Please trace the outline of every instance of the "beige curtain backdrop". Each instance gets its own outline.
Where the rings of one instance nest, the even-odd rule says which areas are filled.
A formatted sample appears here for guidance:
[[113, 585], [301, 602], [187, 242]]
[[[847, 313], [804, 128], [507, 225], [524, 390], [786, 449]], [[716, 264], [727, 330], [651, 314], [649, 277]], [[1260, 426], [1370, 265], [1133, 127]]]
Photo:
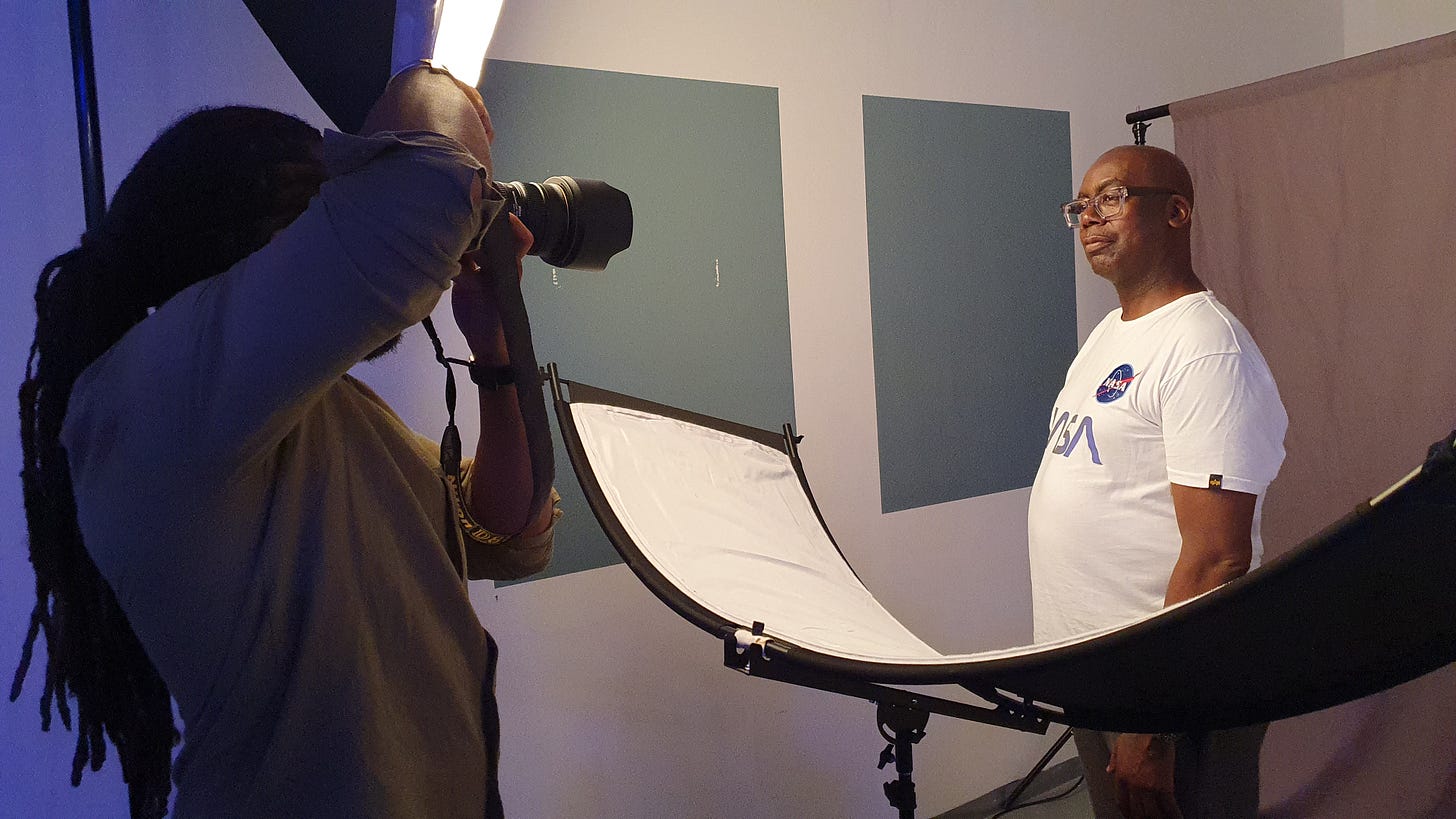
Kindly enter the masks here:
[[[1410, 471], [1430, 444], [1456, 428], [1456, 37], [1454, 33], [1171, 105], [1175, 143], [1195, 179], [1194, 261], [1201, 278], [1250, 329], [1266, 355], [1290, 415], [1286, 462], [1264, 505], [1264, 534], [1269, 560]], [[1264, 749], [1264, 816], [1286, 819], [1369, 817], [1456, 817], [1456, 666], [1449, 666], [1418, 680], [1360, 701], [1273, 725]]]

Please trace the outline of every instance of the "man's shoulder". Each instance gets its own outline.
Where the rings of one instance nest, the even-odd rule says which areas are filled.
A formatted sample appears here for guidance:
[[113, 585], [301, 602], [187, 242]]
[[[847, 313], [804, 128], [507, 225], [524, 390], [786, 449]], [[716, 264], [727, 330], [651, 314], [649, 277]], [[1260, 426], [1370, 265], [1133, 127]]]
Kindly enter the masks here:
[[1244, 353], [1253, 347], [1253, 340], [1234, 314], [1209, 293], [1205, 292], [1183, 299], [1173, 314], [1169, 316], [1169, 334], [1181, 353], [1191, 356]]
[[375, 404], [393, 413], [393, 408], [365, 382], [351, 373], [345, 373], [332, 388], [341, 393], [369, 403]]
[[319, 422], [346, 429], [368, 428], [373, 436], [383, 435], [395, 445], [402, 443], [432, 464], [439, 461], [439, 444], [407, 423], [393, 407], [367, 384], [353, 374], [347, 373], [330, 387], [320, 408]]

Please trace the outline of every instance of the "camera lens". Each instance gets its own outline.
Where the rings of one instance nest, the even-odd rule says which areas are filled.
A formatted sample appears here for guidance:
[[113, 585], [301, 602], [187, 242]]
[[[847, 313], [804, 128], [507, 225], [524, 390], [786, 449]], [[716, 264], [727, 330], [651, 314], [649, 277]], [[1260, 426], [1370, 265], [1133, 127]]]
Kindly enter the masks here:
[[543, 182], [495, 182], [495, 186], [535, 238], [529, 252], [555, 267], [591, 271], [603, 270], [611, 257], [630, 245], [632, 233], [632, 213], [630, 199], [626, 194], [601, 181], [554, 175]]

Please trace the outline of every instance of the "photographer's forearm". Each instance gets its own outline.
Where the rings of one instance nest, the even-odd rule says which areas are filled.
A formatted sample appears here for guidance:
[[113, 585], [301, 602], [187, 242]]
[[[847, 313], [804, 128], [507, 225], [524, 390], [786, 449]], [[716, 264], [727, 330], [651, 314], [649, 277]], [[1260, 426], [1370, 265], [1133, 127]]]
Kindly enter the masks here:
[[[502, 533], [538, 534], [548, 529], [553, 519], [553, 506], [546, 502], [541, 509], [529, 509], [534, 486], [530, 452], [515, 384], [494, 389], [484, 388], [479, 391], [481, 431], [468, 501], [477, 520], [489, 529]], [[452, 287], [452, 311], [478, 365], [494, 369], [509, 364], [510, 356], [496, 303], [498, 296], [494, 285], [520, 279], [521, 261], [534, 238], [515, 215], [508, 215], [492, 224], [479, 251], [466, 261], [465, 268]], [[473, 269], [477, 260], [481, 269]]]
[[546, 531], [552, 521], [552, 508], [550, 502], [535, 510], [529, 509], [533, 486], [533, 473], [524, 425], [518, 408], [516, 386], [480, 391], [480, 433], [467, 501], [474, 516], [480, 524], [494, 532], [533, 535]]
[[360, 131], [363, 136], [386, 131], [430, 131], [448, 136], [459, 142], [487, 168], [491, 167], [489, 147], [494, 135], [489, 118], [477, 92], [447, 74], [420, 67], [406, 71], [394, 77], [371, 109]]
[[[478, 522], [491, 531], [532, 535], [545, 531], [553, 521], [551, 503], [536, 511], [529, 508], [534, 483], [529, 448], [515, 385], [506, 385], [497, 389], [479, 389], [480, 431], [468, 502]], [[470, 348], [478, 364], [494, 368], [508, 364], [509, 358], [503, 334], [497, 322], [492, 331], [470, 339]]]

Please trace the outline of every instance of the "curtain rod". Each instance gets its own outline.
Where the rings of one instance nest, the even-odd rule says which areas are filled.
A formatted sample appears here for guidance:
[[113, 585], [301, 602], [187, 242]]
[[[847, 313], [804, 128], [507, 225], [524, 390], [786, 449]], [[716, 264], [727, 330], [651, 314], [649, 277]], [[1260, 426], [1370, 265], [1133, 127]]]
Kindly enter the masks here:
[[1134, 145], [1145, 145], [1145, 134], [1151, 120], [1169, 116], [1169, 105], [1165, 104], [1155, 107], [1131, 112], [1125, 116], [1125, 122], [1132, 126], [1134, 137]]

